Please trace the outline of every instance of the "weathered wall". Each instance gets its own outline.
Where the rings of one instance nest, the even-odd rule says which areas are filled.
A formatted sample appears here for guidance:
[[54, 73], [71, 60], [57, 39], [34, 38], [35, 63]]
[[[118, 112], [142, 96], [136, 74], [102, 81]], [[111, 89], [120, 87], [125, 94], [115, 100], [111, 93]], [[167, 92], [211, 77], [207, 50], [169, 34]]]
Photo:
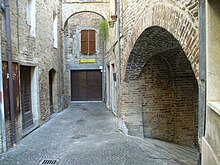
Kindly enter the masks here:
[[220, 23], [220, 11], [218, 7], [220, 5], [219, 1], [205, 1], [202, 5], [206, 12], [204, 12], [206, 18], [205, 27], [201, 27], [202, 30], [206, 30], [204, 35], [206, 35], [206, 47], [203, 48], [207, 50], [205, 53], [206, 57], [206, 78], [207, 82], [206, 89], [207, 89], [206, 96], [206, 108], [205, 135], [202, 140], [202, 164], [206, 165], [207, 164], [220, 164], [220, 148], [219, 150], [220, 142], [220, 126], [219, 128], [220, 122], [220, 92], [219, 88], [220, 84], [219, 68], [220, 60], [220, 50], [219, 46], [220, 42], [219, 37], [220, 37], [219, 33]]
[[172, 99], [173, 101], [172, 92], [172, 83], [171, 72], [169, 67], [163, 59], [158, 55], [154, 55], [149, 61], [144, 68], [141, 74], [140, 79], [143, 91], [142, 101], [143, 100], [142, 106], [143, 108], [143, 120], [144, 136], [147, 137], [155, 138], [170, 141], [174, 141], [175, 131], [175, 112], [172, 107]]
[[72, 2], [63, 2], [62, 5], [62, 27], [65, 28], [65, 24], [67, 23], [68, 19], [69, 18], [73, 15], [77, 13], [84, 12], [92, 12], [96, 13], [100, 15], [106, 19], [109, 17], [109, 2], [107, 1], [99, 1], [91, 3], [92, 2], [83, 1], [80, 3], [79, 3], [75, 1], [70, 1]]
[[[54, 85], [58, 89], [54, 93], [54, 111], [56, 112], [61, 110], [61, 106], [60, 102], [62, 90], [61, 79], [60, 72], [61, 74], [61, 68], [62, 56], [60, 53], [60, 47], [56, 48], [53, 47], [53, 17], [55, 13], [58, 17], [58, 29], [61, 29], [61, 19], [60, 14], [61, 8], [60, 1], [56, 0], [57, 1], [50, 0], [46, 1], [42, 0], [36, 0], [36, 30], [35, 28], [36, 35], [31, 37], [30, 32], [30, 25], [27, 24], [27, 0], [20, 0], [16, 5], [16, 1], [10, 1], [10, 7], [12, 43], [12, 49], [13, 61], [17, 62], [20, 65], [31, 66], [35, 70], [33, 74], [35, 74], [32, 83], [35, 89], [33, 90], [31, 95], [36, 96], [32, 101], [33, 104], [36, 104], [32, 110], [35, 114], [34, 117], [34, 121], [35, 125], [39, 125], [43, 121], [47, 121], [50, 117], [49, 94], [49, 71], [53, 68], [56, 72], [56, 79]], [[7, 61], [6, 46], [5, 19], [1, 16], [2, 46], [2, 56], [4, 61]], [[24, 133], [22, 127], [22, 114], [16, 117], [17, 140], [19, 141]], [[8, 147], [10, 144], [10, 125], [9, 121], [6, 121]], [[58, 39], [60, 35], [60, 31], [58, 30]], [[60, 40], [58, 44], [60, 46]], [[20, 112], [22, 113], [22, 109]]]

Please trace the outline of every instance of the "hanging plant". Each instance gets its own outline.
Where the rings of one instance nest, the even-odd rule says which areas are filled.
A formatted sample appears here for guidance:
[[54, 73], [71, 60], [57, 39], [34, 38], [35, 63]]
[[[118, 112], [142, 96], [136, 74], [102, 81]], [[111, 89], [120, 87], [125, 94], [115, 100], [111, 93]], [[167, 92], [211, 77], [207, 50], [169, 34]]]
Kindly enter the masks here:
[[107, 20], [103, 20], [100, 22], [99, 31], [100, 37], [104, 39], [104, 42], [105, 40], [106, 42], [109, 37], [109, 30], [108, 21]]

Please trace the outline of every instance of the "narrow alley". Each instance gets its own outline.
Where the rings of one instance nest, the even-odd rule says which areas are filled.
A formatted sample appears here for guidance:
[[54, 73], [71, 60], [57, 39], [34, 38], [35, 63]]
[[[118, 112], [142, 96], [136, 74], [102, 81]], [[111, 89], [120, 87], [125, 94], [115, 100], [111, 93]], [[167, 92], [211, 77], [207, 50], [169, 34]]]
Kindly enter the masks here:
[[23, 165], [56, 164], [63, 165], [83, 165], [87, 164], [92, 165], [149, 165], [161, 165], [165, 164], [174, 165], [183, 165], [187, 164], [191, 165], [196, 164], [196, 151], [187, 147], [183, 147], [173, 144], [166, 143], [161, 141], [149, 139], [143, 139], [125, 135], [118, 128], [118, 119], [113, 115], [111, 111], [106, 108], [104, 103], [88, 103], [80, 104], [72, 103], [67, 109], [54, 115], [53, 118], [36, 130], [21, 140], [17, 147], [11, 149], [6, 153], [0, 155], [0, 165], [14, 165], [18, 164]]

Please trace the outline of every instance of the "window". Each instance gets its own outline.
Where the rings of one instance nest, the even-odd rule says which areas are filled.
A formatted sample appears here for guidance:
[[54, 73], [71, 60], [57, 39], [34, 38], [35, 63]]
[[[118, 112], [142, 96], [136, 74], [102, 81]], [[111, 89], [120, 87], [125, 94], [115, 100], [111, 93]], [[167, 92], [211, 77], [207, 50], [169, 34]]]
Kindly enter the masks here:
[[36, 0], [28, 0], [27, 11], [27, 23], [30, 27], [30, 35], [32, 36], [36, 36], [35, 31], [36, 24], [35, 11], [36, 13], [35, 8], [35, 6]]
[[54, 48], [58, 48], [58, 27], [57, 23], [58, 23], [57, 19], [57, 15], [55, 13], [53, 16], [53, 46]]
[[87, 55], [95, 54], [96, 52], [96, 31], [94, 30], [81, 30], [81, 54], [89, 54]]

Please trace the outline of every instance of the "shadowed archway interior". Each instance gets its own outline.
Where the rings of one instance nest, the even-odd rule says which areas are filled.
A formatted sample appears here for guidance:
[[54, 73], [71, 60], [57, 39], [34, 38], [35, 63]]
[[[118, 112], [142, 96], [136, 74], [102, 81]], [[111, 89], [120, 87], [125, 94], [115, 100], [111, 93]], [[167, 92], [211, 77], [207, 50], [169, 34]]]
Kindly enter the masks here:
[[139, 88], [138, 92], [133, 93], [134, 97], [141, 95], [143, 131], [144, 137], [159, 139], [187, 146], [197, 146], [198, 119], [197, 115], [198, 111], [198, 85], [193, 71], [191, 65], [177, 39], [174, 38], [167, 30], [160, 27], [152, 27], [145, 30], [140, 36], [136, 42], [128, 60], [126, 72], [126, 80], [128, 84], [138, 83]]

